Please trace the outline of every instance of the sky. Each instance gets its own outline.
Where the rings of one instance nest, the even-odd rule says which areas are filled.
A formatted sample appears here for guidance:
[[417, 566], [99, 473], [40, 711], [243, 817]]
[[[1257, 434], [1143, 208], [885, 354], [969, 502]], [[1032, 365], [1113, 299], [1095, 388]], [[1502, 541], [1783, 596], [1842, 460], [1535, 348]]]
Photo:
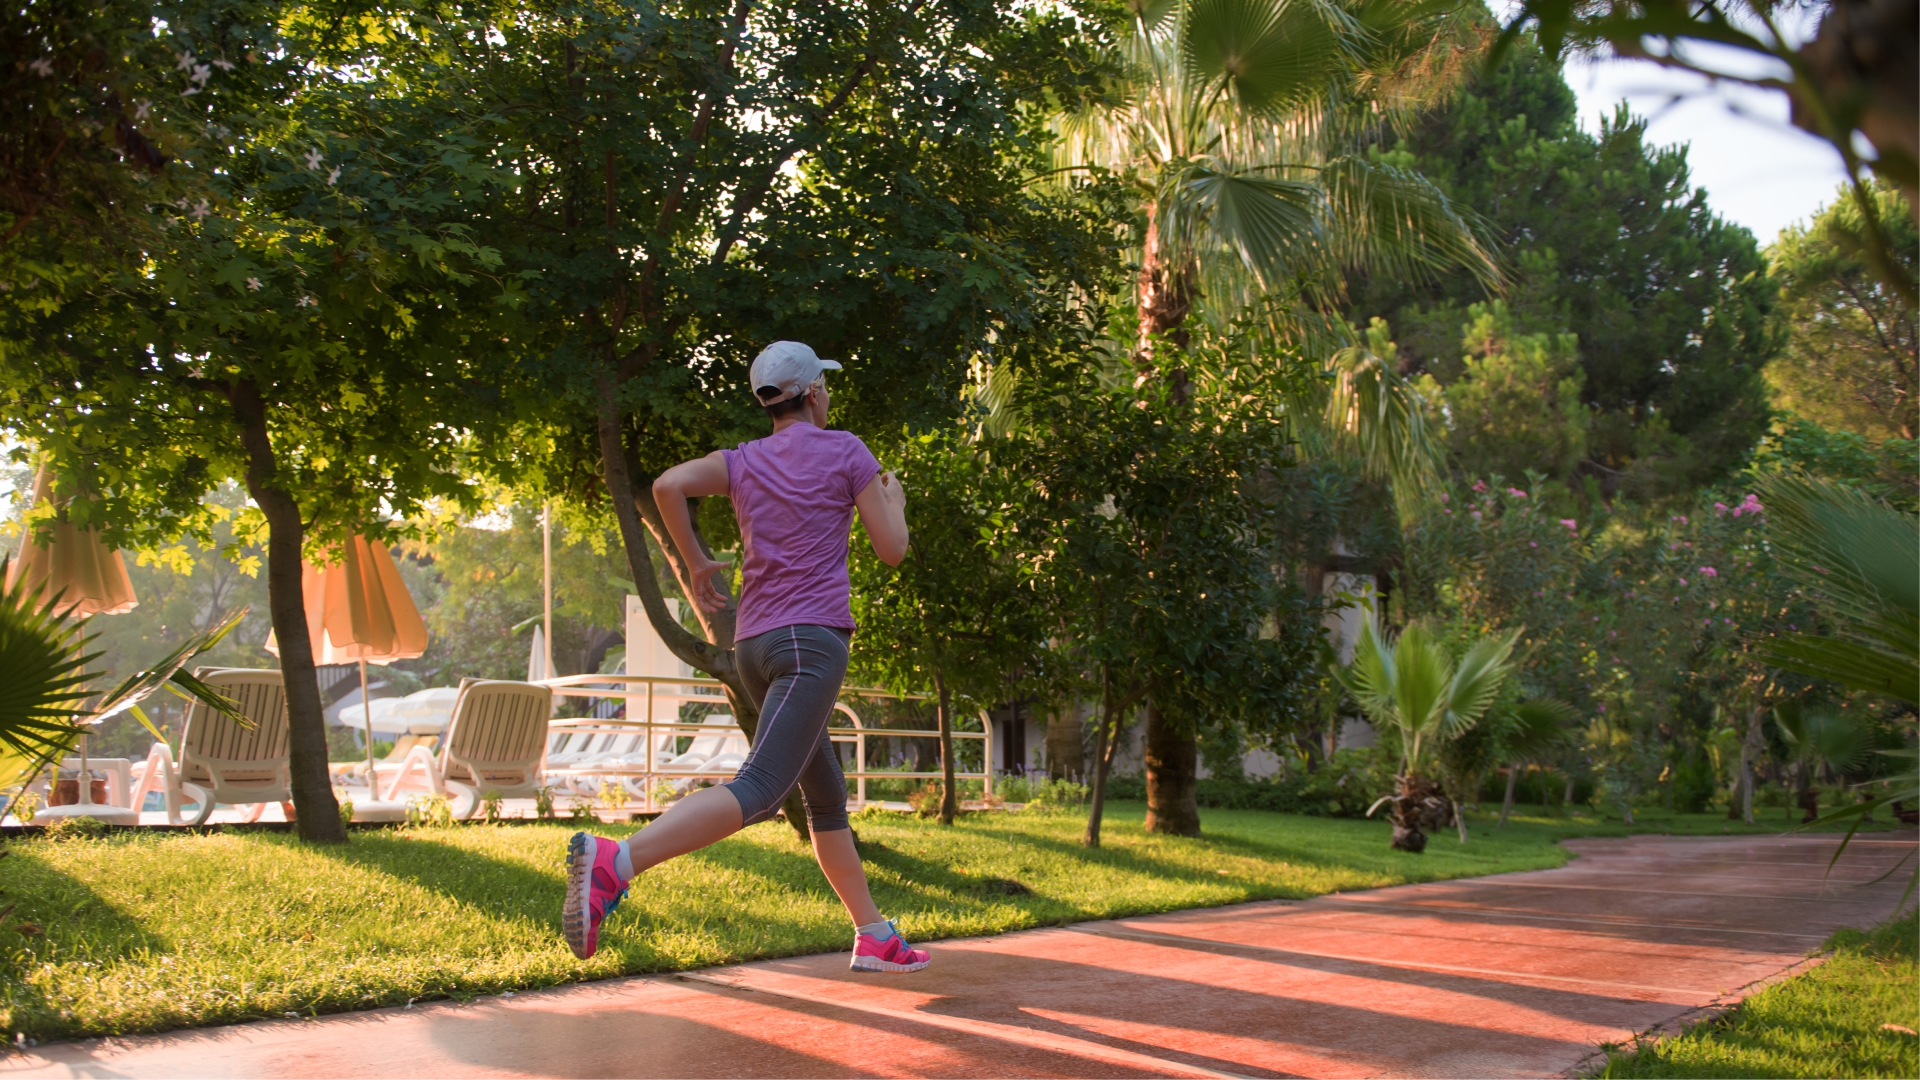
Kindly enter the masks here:
[[1845, 175], [1836, 150], [1789, 124], [1786, 95], [1725, 84], [1712, 89], [1702, 79], [1637, 61], [1570, 59], [1565, 68], [1566, 80], [1578, 97], [1581, 124], [1594, 133], [1624, 98], [1635, 113], [1649, 118], [1647, 140], [1654, 145], [1687, 144], [1693, 184], [1706, 190], [1709, 204], [1722, 216], [1749, 228], [1763, 247], [1773, 241], [1782, 227], [1803, 221], [1832, 200]]

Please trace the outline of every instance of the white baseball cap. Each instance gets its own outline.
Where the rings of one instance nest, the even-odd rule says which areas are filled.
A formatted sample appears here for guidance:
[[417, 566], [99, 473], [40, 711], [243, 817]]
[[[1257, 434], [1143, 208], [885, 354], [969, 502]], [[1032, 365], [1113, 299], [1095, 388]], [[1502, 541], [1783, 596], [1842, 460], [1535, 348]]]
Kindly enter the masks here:
[[752, 363], [750, 374], [751, 385], [761, 405], [771, 405], [803, 395], [825, 370], [839, 370], [843, 366], [837, 361], [819, 358], [811, 347], [803, 343], [791, 341], [776, 341], [761, 351]]

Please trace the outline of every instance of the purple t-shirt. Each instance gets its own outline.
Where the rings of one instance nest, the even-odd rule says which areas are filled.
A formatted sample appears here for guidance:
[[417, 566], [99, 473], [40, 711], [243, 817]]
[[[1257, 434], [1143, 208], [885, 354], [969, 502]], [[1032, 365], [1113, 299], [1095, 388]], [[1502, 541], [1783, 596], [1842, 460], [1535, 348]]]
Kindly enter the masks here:
[[856, 496], [881, 472], [879, 463], [859, 438], [849, 432], [824, 430], [800, 421], [771, 436], [722, 451], [728, 470], [729, 491], [743, 540], [742, 592], [737, 612], [736, 639], [745, 639], [784, 626], [809, 624], [853, 630], [847, 557]]

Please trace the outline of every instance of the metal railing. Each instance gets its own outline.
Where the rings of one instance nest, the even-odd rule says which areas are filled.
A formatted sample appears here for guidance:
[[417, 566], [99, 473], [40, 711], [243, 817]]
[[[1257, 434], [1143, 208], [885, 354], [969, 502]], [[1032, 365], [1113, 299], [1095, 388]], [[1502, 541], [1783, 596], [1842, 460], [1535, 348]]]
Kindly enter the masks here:
[[[626, 715], [618, 718], [556, 718], [549, 723], [549, 753], [553, 753], [553, 736], [563, 734], [639, 735], [638, 748], [619, 759], [632, 764], [596, 763], [591, 759], [548, 766], [543, 759], [542, 774], [551, 779], [618, 779], [641, 803], [640, 812], [657, 812], [663, 801], [660, 781], [726, 780], [733, 777], [738, 769], [660, 769], [659, 736], [714, 736], [726, 731], [740, 733], [739, 727], [678, 720], [681, 705], [690, 702], [729, 708], [720, 680], [703, 677], [671, 677], [615, 673], [562, 676], [536, 683], [551, 688], [555, 696], [623, 701]], [[855, 768], [842, 771], [856, 785], [852, 809], [868, 804], [868, 780], [939, 779], [941, 772], [868, 770], [868, 738], [939, 738], [936, 729], [869, 727], [849, 700], [926, 700], [869, 688], [844, 688], [834, 710], [851, 722], [846, 726], [828, 726], [829, 739], [835, 744], [853, 744]], [[956, 770], [956, 780], [981, 780], [988, 801], [992, 794], [992, 722], [984, 711], [980, 712], [981, 732], [953, 731], [952, 739], [982, 742], [980, 772]], [[662, 707], [671, 709], [674, 719], [659, 719]]]

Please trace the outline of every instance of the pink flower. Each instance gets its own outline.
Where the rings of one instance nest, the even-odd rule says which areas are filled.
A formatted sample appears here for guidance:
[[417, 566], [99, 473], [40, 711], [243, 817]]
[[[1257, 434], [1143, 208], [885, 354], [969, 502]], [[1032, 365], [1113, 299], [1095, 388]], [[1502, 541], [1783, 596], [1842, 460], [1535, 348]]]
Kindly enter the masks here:
[[1716, 501], [1713, 505], [1717, 516], [1723, 516], [1728, 512], [1729, 508], [1725, 503]]
[[1443, 492], [1440, 496], [1440, 501], [1444, 504], [1450, 502], [1450, 495]]
[[1484, 481], [1476, 480], [1471, 489], [1477, 493], [1482, 493], [1487, 492], [1488, 488]]
[[1559, 519], [1559, 523], [1570, 530], [1577, 531], [1577, 519]]
[[1478, 510], [1471, 511], [1471, 515], [1474, 519], [1479, 520], [1482, 518], [1482, 512]]
[[1716, 578], [1718, 574], [1717, 570], [1713, 567], [1709, 566], [1703, 566], [1698, 568], [1701, 575], [1707, 578]]
[[1596, 707], [1597, 711], [1601, 713], [1605, 713], [1607, 707], [1603, 704], [1597, 704]]
[[1685, 586], [1688, 584], [1687, 579], [1683, 578], [1678, 579], [1678, 584], [1681, 586]]
[[1507, 494], [1512, 497], [1519, 498], [1526, 498], [1528, 494], [1524, 491], [1516, 488], [1508, 487]]
[[1529, 541], [1530, 548], [1537, 548], [1538, 546], [1537, 542]]

